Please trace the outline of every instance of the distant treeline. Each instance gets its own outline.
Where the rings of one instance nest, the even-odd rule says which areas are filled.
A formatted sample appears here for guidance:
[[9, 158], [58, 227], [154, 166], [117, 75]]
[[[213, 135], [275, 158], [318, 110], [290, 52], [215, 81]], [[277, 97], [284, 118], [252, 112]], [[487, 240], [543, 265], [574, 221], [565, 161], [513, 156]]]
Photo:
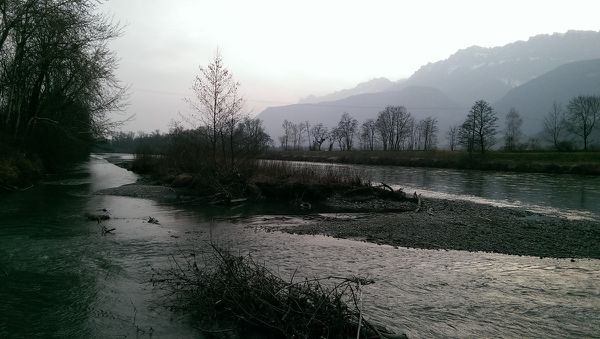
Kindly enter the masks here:
[[[527, 137], [521, 131], [523, 120], [518, 110], [511, 109], [506, 116], [503, 130], [499, 126], [497, 113], [490, 104], [483, 100], [476, 101], [461, 124], [449, 127], [444, 136], [447, 142], [447, 148], [451, 151], [462, 149], [471, 154], [475, 152], [484, 153], [491, 149], [500, 149], [508, 151], [539, 150], [546, 148], [560, 151], [587, 150], [599, 148], [593, 139], [596, 123], [600, 118], [600, 96], [578, 96], [571, 99], [565, 110], [560, 103], [555, 102], [543, 121], [542, 131], [535, 136]], [[278, 138], [280, 150], [349, 151], [356, 149], [393, 151], [434, 150], [439, 147], [439, 129], [437, 119], [431, 116], [418, 121], [404, 106], [388, 106], [377, 114], [376, 119], [368, 119], [361, 124], [347, 113], [343, 114], [337, 126], [328, 127], [320, 123], [312, 123], [308, 121], [292, 122], [285, 120], [282, 125], [282, 135]]]
[[[113, 133], [111, 138], [101, 140], [98, 144], [98, 150], [106, 152], [125, 153], [135, 154], [139, 157], [150, 156], [159, 156], [166, 159], [169, 167], [179, 171], [196, 172], [208, 169], [215, 165], [212, 161], [212, 144], [210, 138], [210, 129], [202, 127], [187, 130], [181, 124], [177, 124], [166, 133], [161, 133], [157, 130], [151, 133], [141, 132], [119, 132]], [[246, 117], [236, 122], [232, 135], [225, 134], [217, 142], [217, 159], [220, 165], [230, 164], [231, 159], [240, 160], [250, 158], [268, 149], [272, 143], [270, 137], [265, 133], [261, 120]]]

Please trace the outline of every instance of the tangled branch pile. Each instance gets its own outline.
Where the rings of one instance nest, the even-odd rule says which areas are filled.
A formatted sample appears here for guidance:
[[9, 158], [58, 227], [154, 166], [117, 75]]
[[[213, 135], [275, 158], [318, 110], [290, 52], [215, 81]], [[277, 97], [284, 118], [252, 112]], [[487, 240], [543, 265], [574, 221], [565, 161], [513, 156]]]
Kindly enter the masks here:
[[[388, 334], [380, 327], [376, 327], [363, 319], [359, 307], [359, 287], [373, 283], [373, 280], [356, 277], [347, 278], [331, 277], [294, 282], [293, 276], [289, 282], [282, 279], [264, 266], [257, 263], [249, 256], [236, 256], [211, 244], [214, 251], [209, 255], [210, 259], [200, 267], [195, 257], [187, 261], [183, 266], [176, 262], [170, 269], [163, 271], [154, 271], [153, 286], [161, 288], [174, 298], [174, 309], [192, 314], [203, 323], [216, 323], [233, 327], [231, 331], [245, 331], [272, 338], [347, 338], [356, 337], [360, 327], [361, 338], [386, 338]], [[224, 333], [224, 330], [213, 330], [212, 333]]]

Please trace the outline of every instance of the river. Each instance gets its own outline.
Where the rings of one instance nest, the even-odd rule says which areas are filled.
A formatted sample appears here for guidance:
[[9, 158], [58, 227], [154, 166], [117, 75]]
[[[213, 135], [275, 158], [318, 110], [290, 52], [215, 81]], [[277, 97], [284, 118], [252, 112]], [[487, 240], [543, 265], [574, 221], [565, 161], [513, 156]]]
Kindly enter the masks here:
[[383, 182], [395, 188], [401, 188], [406, 192], [411, 193], [415, 191], [428, 197], [448, 199], [459, 199], [505, 207], [516, 207], [550, 215], [583, 219], [600, 220], [600, 177], [579, 175], [503, 172], [391, 166], [352, 165], [290, 161], [286, 163], [302, 166], [324, 167], [335, 166], [341, 170], [356, 172], [376, 183]]
[[[352, 275], [371, 275], [377, 282], [365, 288], [364, 297], [367, 318], [413, 337], [592, 337], [600, 334], [600, 260], [558, 260], [485, 253], [407, 249], [318, 236], [301, 236], [260, 230], [260, 216], [251, 223], [234, 223], [214, 217], [234, 215], [240, 211], [208, 209], [202, 206], [180, 206], [133, 198], [93, 195], [96, 190], [134, 182], [138, 176], [107, 162], [101, 156], [92, 156], [90, 160], [59, 177], [55, 177], [27, 191], [0, 196], [0, 337], [14, 338], [50, 337], [91, 338], [123, 337], [198, 338], [202, 337], [186, 318], [162, 307], [158, 292], [148, 282], [152, 275], [151, 268], [169, 268], [171, 255], [176, 257], [191, 250], [204, 248], [209, 237], [220, 244], [262, 260], [285, 276], [298, 269], [300, 276]], [[111, 218], [106, 224], [117, 229], [114, 234], [102, 236], [97, 224], [86, 220], [82, 214], [103, 208], [110, 210]], [[463, 194], [449, 187], [440, 193], [498, 201], [504, 199]], [[391, 176], [406, 176], [384, 167], [381, 179], [394, 185], [402, 182], [390, 180]], [[584, 212], [584, 216], [596, 215], [597, 211], [576, 205], [564, 205], [566, 210]], [[435, 192], [437, 174], [432, 171], [429, 186], [422, 186], [420, 191]], [[528, 206], [545, 206], [534, 200], [527, 200], [519, 196], [516, 200]], [[149, 216], [160, 220], [159, 226], [145, 221]], [[411, 180], [410, 189], [419, 189], [419, 183]], [[522, 185], [537, 186], [533, 181]]]

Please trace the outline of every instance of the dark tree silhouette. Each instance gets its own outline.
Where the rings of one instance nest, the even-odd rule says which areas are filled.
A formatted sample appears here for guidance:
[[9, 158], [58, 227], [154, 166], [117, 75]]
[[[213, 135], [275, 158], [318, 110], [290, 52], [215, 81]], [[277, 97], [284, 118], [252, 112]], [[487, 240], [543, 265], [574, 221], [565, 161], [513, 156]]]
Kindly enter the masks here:
[[495, 138], [497, 127], [497, 118], [495, 112], [491, 106], [485, 100], [478, 100], [473, 106], [469, 112], [464, 123], [462, 125], [459, 134], [459, 138], [460, 142], [467, 150], [471, 154], [474, 152], [475, 148], [479, 148], [480, 152], [483, 153], [495, 144]]
[[116, 60], [114, 54], [107, 48], [107, 42], [119, 35], [119, 28], [97, 12], [98, 0], [37, 0], [15, 1], [0, 1], [0, 134], [11, 143], [38, 153], [50, 163], [67, 155], [86, 154], [94, 138], [104, 135], [114, 127], [107, 113], [122, 109], [122, 100], [126, 92], [115, 77]]
[[578, 96], [571, 99], [568, 106], [569, 113], [568, 118], [572, 132], [581, 137], [582, 139], [585, 152], [588, 148], [589, 140], [590, 135], [594, 128], [596, 123], [600, 116], [600, 96]]

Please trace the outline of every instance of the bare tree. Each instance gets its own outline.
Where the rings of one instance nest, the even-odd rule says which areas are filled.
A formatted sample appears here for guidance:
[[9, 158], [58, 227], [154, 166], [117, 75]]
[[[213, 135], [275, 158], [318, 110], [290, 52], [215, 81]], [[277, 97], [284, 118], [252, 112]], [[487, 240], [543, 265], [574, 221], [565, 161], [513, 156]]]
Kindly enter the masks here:
[[239, 83], [235, 82], [231, 73], [225, 66], [218, 50], [212, 60], [206, 67], [199, 66], [200, 73], [195, 78], [192, 87], [195, 95], [195, 99], [187, 99], [187, 101], [196, 112], [195, 118], [203, 124], [208, 130], [208, 136], [212, 149], [212, 159], [213, 165], [217, 165], [217, 147], [220, 136], [223, 140], [222, 134], [228, 119], [234, 115], [231, 110], [238, 108], [235, 102], [241, 100], [238, 93]]
[[469, 112], [465, 121], [462, 125], [459, 134], [460, 143], [465, 147], [471, 155], [477, 146], [482, 153], [483, 153], [495, 144], [495, 138], [497, 127], [497, 118], [494, 110], [485, 100], [478, 100], [473, 106]]
[[437, 134], [438, 130], [437, 123], [437, 119], [432, 117], [428, 117], [422, 120], [417, 124], [416, 129], [418, 136], [417, 138], [419, 146], [417, 147], [426, 151], [432, 150], [436, 148], [437, 142]]
[[383, 146], [384, 150], [397, 150], [401, 149], [406, 139], [410, 134], [411, 114], [402, 106], [387, 106], [384, 110], [379, 113], [376, 122], [377, 132], [378, 130]]
[[306, 134], [306, 138], [308, 146], [308, 149], [311, 150], [311, 126], [309, 121], [305, 121], [303, 124], [303, 129]]
[[459, 126], [455, 125], [453, 125], [449, 127], [447, 134], [448, 145], [450, 150], [450, 151], [454, 151], [456, 149], [458, 142], [458, 138]]
[[108, 49], [108, 42], [120, 34], [120, 29], [97, 12], [98, 1], [89, 0], [1, 0], [0, 5], [0, 137], [12, 139], [15, 144], [51, 158], [78, 148], [86, 152], [94, 137], [106, 135], [115, 124], [108, 118], [108, 112], [121, 110], [126, 90], [115, 77], [116, 61], [115, 55]]
[[377, 130], [375, 121], [372, 119], [367, 119], [361, 126], [361, 131], [360, 136], [363, 144], [363, 148], [373, 151], [374, 150]]
[[311, 134], [313, 138], [312, 142], [313, 144], [313, 149], [321, 151], [321, 145], [322, 147], [323, 142], [327, 140], [329, 132], [328, 131], [327, 127], [325, 127], [322, 123], [318, 123], [311, 128]]
[[343, 148], [346, 150], [351, 150], [353, 146], [353, 142], [356, 132], [358, 125], [358, 121], [350, 116], [346, 111], [342, 116], [338, 124], [337, 131], [339, 139], [344, 145]]
[[587, 151], [589, 142], [589, 137], [595, 126], [595, 124], [600, 115], [600, 96], [578, 96], [571, 99], [568, 106], [569, 113], [568, 117], [571, 129], [575, 134], [581, 137], [584, 145], [584, 151]]
[[288, 150], [290, 141], [292, 140], [292, 135], [293, 123], [292, 123], [286, 119], [287, 120], [284, 120], [282, 124], [283, 131], [284, 135], [279, 138], [280, 140], [281, 146], [284, 150]]
[[560, 147], [561, 135], [564, 131], [566, 125], [566, 121], [565, 112], [562, 107], [561, 103], [554, 102], [552, 108], [548, 113], [544, 119], [544, 133], [549, 140], [553, 143], [555, 149], [558, 150]]
[[523, 121], [516, 109], [511, 108], [508, 113], [506, 117], [506, 123], [504, 139], [505, 139], [505, 150], [510, 151], [514, 151], [518, 146], [521, 135], [521, 128]]

